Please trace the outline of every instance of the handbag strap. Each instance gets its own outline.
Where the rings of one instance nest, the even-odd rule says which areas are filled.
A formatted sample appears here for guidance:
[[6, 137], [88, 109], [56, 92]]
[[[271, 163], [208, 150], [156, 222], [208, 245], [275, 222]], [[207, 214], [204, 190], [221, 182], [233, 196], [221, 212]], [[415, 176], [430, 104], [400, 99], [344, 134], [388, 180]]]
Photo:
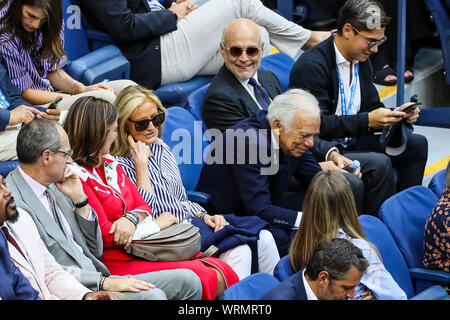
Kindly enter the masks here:
[[212, 245], [200, 255], [194, 258], [194, 260], [202, 259], [205, 258], [213, 256], [217, 253], [218, 249], [218, 248], [213, 245]]

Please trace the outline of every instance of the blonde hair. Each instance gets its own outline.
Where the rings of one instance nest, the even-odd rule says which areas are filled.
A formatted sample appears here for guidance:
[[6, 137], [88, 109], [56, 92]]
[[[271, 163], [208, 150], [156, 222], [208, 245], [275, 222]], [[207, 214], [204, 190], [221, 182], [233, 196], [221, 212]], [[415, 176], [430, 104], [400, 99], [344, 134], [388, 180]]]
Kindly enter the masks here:
[[[324, 240], [337, 237], [336, 236], [340, 227], [349, 237], [359, 239], [367, 240], [358, 219], [357, 211], [352, 191], [349, 184], [344, 175], [339, 172], [329, 170], [318, 172], [311, 182], [304, 199], [302, 220], [290, 247], [289, 253], [291, 265], [296, 273], [307, 265], [316, 247]], [[376, 248], [372, 245], [377, 252]]]
[[[157, 106], [158, 112], [164, 112], [165, 110], [161, 102], [154, 92], [154, 91], [138, 85], [132, 85], [122, 90], [116, 99], [115, 104], [118, 111], [118, 136], [112, 147], [111, 154], [125, 157], [129, 157], [129, 149], [126, 129], [125, 129], [127, 121], [138, 107], [147, 102], [152, 102]], [[158, 137], [161, 138], [163, 129], [163, 123], [158, 128]]]

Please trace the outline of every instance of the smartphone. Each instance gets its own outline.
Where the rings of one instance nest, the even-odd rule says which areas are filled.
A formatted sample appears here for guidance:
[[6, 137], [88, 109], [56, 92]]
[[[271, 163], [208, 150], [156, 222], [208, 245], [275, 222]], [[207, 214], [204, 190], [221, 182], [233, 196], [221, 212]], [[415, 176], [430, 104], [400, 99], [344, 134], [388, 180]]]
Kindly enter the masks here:
[[402, 110], [399, 110], [399, 107], [395, 108], [394, 111], [399, 111], [403, 112], [408, 113], [415, 109], [416, 108], [420, 105], [422, 105], [422, 103], [421, 102], [417, 102], [413, 104]]
[[57, 99], [50, 104], [47, 108], [48, 109], [56, 109], [57, 105], [62, 99], [61, 97]]
[[406, 113], [408, 113], [415, 109], [416, 108], [420, 105], [422, 105], [422, 103], [418, 102], [415, 103], [409, 106], [403, 110], [402, 111]]

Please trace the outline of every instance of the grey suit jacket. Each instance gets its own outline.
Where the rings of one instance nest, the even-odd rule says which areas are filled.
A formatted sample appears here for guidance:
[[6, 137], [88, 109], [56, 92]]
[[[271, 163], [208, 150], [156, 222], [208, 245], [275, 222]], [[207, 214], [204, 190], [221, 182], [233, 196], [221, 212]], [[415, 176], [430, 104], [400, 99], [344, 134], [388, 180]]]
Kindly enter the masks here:
[[28, 212], [33, 219], [39, 232], [40, 236], [50, 252], [59, 264], [85, 286], [94, 291], [97, 291], [97, 284], [101, 275], [108, 276], [111, 274], [106, 267], [98, 258], [102, 255], [103, 247], [101, 235], [96, 214], [94, 221], [87, 220], [75, 213], [74, 209], [69, 203], [68, 199], [58, 190], [54, 184], [50, 185], [49, 189], [52, 190], [57, 206], [64, 215], [70, 226], [75, 242], [83, 249], [82, 253], [68, 237], [65, 232], [55, 221], [49, 214], [47, 210], [36, 196], [17, 168], [7, 176], [6, 181], [8, 187], [11, 191], [17, 206]]

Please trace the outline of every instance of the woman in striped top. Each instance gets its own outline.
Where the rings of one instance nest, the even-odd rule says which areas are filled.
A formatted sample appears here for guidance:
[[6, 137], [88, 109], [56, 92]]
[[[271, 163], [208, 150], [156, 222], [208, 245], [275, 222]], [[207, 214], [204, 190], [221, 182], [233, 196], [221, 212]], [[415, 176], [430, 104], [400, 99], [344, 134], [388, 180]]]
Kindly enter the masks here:
[[[255, 237], [259, 237], [257, 244], [258, 261], [259, 271], [272, 274], [279, 259], [279, 254], [272, 234], [266, 230], [260, 230], [266, 225], [257, 217], [237, 217], [233, 215], [210, 215], [198, 204], [188, 200], [177, 163], [170, 149], [160, 138], [162, 134], [162, 126], [165, 116], [164, 109], [159, 100], [153, 92], [141, 86], [130, 86], [122, 91], [115, 102], [119, 112], [118, 127], [118, 137], [114, 144], [112, 153], [122, 166], [128, 176], [137, 186], [140, 193], [150, 206], [155, 217], [165, 212], [169, 212], [178, 218], [179, 223], [188, 222], [195, 218], [203, 218], [205, 228], [200, 228], [201, 235], [206, 238], [205, 229], [209, 232], [208, 226], [216, 232], [221, 230], [232, 222], [232, 226], [245, 224], [253, 226]], [[241, 280], [252, 273], [252, 253], [249, 246], [245, 243], [234, 243], [220, 253], [219, 258], [229, 264], [238, 275]]]
[[[23, 99], [34, 105], [41, 105], [49, 103], [60, 97], [68, 97], [72, 95], [99, 89], [112, 90], [110, 86], [103, 83], [87, 86], [69, 76], [62, 68], [66, 65], [67, 58], [64, 49], [64, 34], [63, 17], [61, 0], [4, 0], [0, 5], [0, 34], [1, 52], [5, 60], [11, 81], [21, 90]], [[59, 90], [63, 92], [54, 92], [54, 88]]]

